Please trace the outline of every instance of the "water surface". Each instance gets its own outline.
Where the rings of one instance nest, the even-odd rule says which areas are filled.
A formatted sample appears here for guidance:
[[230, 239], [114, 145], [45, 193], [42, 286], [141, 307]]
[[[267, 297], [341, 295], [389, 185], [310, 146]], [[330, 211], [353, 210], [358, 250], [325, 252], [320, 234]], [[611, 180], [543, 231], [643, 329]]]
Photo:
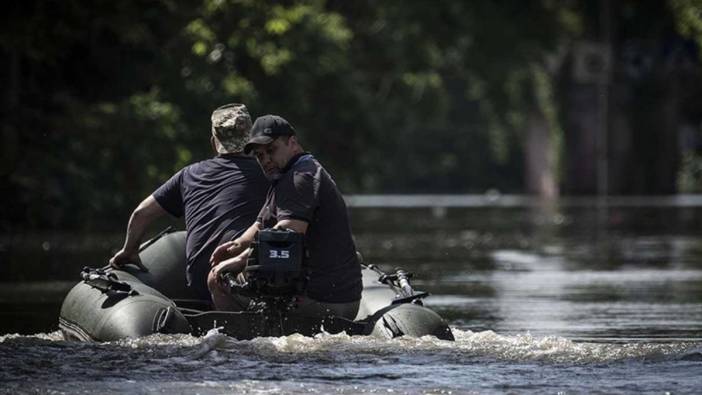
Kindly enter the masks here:
[[694, 205], [624, 205], [601, 211], [595, 203], [548, 207], [533, 205], [502, 207], [361, 207], [350, 210], [357, 242], [367, 262], [389, 269], [400, 266], [416, 273], [414, 286], [432, 293], [425, 303], [446, 318], [456, 334], [455, 343], [430, 338], [385, 340], [324, 334], [311, 338], [296, 336], [239, 341], [214, 332], [202, 337], [157, 335], [141, 339], [99, 344], [65, 342], [57, 330], [56, 319], [61, 298], [72, 285], [82, 265], [99, 266], [120, 241], [121, 234], [81, 236], [49, 234], [6, 237], [0, 243], [2, 285], [0, 293], [0, 391], [7, 393], [272, 393], [530, 393], [537, 392], [558, 393], [698, 393], [702, 385], [702, 209]]

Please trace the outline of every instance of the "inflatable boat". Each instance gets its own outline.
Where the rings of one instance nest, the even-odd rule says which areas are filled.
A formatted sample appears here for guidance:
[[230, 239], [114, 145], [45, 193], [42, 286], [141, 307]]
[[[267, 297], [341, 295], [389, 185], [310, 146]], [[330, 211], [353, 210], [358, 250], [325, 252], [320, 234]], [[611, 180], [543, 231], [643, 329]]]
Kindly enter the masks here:
[[411, 274], [400, 269], [392, 273], [385, 273], [371, 265], [363, 265], [363, 290], [358, 314], [353, 321], [338, 317], [328, 317], [321, 321], [317, 318], [301, 316], [292, 312], [294, 308], [288, 299], [275, 294], [252, 299], [247, 309], [234, 312], [212, 310], [211, 302], [196, 299], [185, 283], [185, 231], [165, 233], [146, 243], [140, 253], [142, 267], [125, 266], [120, 271], [108, 267], [93, 269], [84, 267], [81, 281], [71, 289], [64, 300], [59, 317], [59, 327], [66, 339], [85, 341], [110, 341], [130, 337], [134, 338], [157, 333], [186, 333], [201, 335], [214, 328], [237, 339], [250, 339], [263, 336], [282, 336], [298, 333], [309, 336], [322, 332], [335, 333], [345, 332], [350, 335], [365, 335], [387, 338], [406, 336], [419, 337], [429, 335], [446, 340], [453, 340], [453, 334], [446, 323], [437, 313], [423, 305], [422, 300], [428, 293], [415, 291], [410, 284]]

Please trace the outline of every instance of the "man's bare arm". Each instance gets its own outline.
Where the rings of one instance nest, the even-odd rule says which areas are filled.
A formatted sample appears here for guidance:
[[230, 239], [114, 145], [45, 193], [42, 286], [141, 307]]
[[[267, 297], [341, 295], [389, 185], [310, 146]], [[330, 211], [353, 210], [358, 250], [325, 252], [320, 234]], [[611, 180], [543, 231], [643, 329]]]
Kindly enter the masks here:
[[128, 223], [124, 247], [110, 259], [110, 265], [117, 267], [132, 262], [139, 262], [138, 250], [142, 239], [149, 225], [156, 219], [167, 213], [155, 199], [152, 194], [140, 203], [131, 215]]

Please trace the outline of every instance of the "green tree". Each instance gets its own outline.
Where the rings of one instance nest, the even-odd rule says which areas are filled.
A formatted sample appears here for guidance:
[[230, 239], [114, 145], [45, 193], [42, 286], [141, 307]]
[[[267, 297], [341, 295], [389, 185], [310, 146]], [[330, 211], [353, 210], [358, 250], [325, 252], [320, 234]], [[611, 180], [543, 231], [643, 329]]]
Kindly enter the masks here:
[[[131, 207], [180, 167], [211, 155], [208, 138], [211, 109], [228, 102], [245, 102], [255, 116], [276, 112], [288, 118], [301, 133], [303, 144], [327, 165], [345, 193], [482, 192], [492, 187], [507, 192], [530, 191], [551, 194], [534, 179], [549, 178], [552, 185], [558, 185], [560, 172], [572, 165], [573, 158], [565, 156], [569, 135], [563, 121], [569, 109], [567, 83], [568, 55], [577, 39], [595, 39], [601, 2], [537, 0], [527, 2], [497, 1], [492, 2], [331, 0], [279, 1], [232, 0], [99, 2], [38, 0], [7, 5], [0, 34], [0, 54], [9, 61], [3, 63], [2, 150], [0, 183], [5, 201], [0, 207], [2, 227], [122, 227]], [[624, 26], [637, 25], [653, 13], [662, 15], [658, 27], [676, 23], [680, 32], [690, 37], [700, 36], [698, 1], [675, 0], [665, 4], [621, 2], [612, 17]], [[683, 108], [690, 120], [700, 115], [694, 104]], [[620, 34], [624, 41], [629, 33], [627, 26]], [[658, 12], [670, 5], [671, 13]]]

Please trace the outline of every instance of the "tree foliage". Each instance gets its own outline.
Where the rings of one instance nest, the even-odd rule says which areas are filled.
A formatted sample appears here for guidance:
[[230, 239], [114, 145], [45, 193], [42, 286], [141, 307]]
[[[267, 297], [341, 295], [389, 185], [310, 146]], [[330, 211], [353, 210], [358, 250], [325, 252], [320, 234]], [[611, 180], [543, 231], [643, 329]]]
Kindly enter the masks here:
[[[344, 192], [482, 192], [493, 187], [510, 193], [523, 190], [523, 133], [526, 117], [535, 110], [547, 118], [553, 141], [562, 142], [561, 109], [554, 78], [567, 48], [584, 35], [593, 19], [592, 2], [539, 0], [529, 1], [342, 1], [338, 0], [278, 1], [230, 0], [96, 2], [83, 0], [37, 1], [9, 3], [3, 17], [0, 52], [6, 61], [3, 79], [1, 186], [3, 227], [120, 227], [133, 206], [181, 166], [209, 157], [209, 115], [214, 108], [227, 102], [245, 102], [254, 116], [277, 112], [292, 122], [301, 134], [302, 143], [328, 166]], [[682, 33], [700, 39], [699, 16], [694, 0], [671, 0]]]

